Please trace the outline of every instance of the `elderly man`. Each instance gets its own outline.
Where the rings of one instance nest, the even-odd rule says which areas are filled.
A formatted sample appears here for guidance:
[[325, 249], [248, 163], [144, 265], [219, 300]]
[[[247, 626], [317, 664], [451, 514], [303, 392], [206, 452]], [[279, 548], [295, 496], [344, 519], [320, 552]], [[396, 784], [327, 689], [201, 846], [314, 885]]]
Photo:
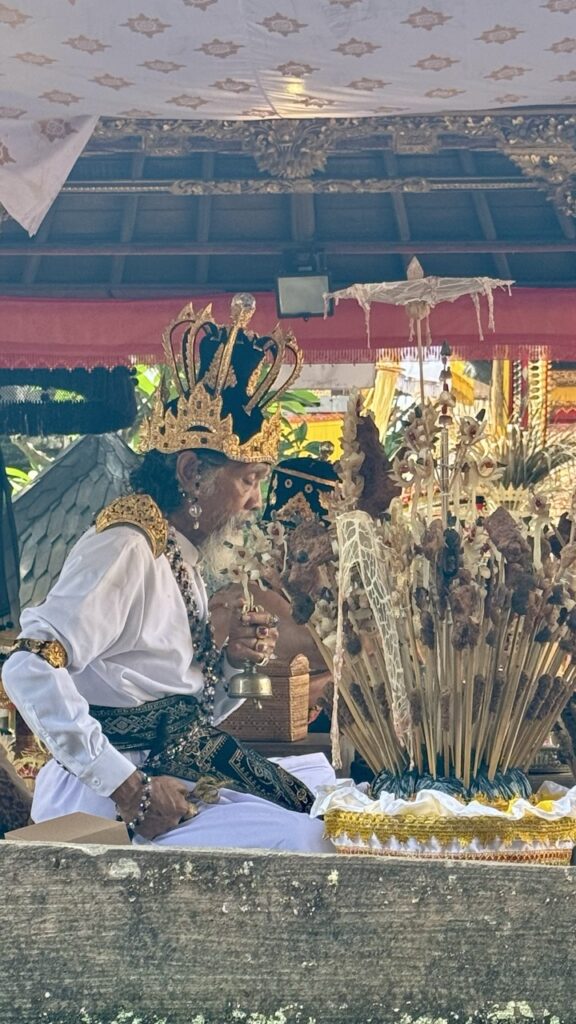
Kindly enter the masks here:
[[[166, 845], [260, 847], [299, 850], [327, 850], [321, 823], [308, 817], [313, 797], [308, 786], [333, 779], [328, 763], [318, 755], [307, 767], [294, 758], [283, 766], [271, 763], [215, 727], [237, 706], [226, 694], [226, 680], [248, 663], [264, 664], [273, 652], [277, 637], [276, 618], [259, 610], [235, 609], [223, 651], [217, 649], [209, 619], [206, 592], [200, 573], [202, 549], [221, 540], [227, 528], [259, 508], [261, 485], [276, 457], [280, 418], [265, 416], [266, 406], [292, 382], [300, 366], [299, 352], [292, 336], [259, 337], [245, 330], [254, 310], [250, 296], [233, 299], [231, 327], [212, 324], [209, 307], [196, 314], [189, 305], [163, 334], [168, 369], [140, 442], [147, 454], [132, 480], [134, 491], [105, 509], [71, 552], [55, 587], [41, 606], [23, 613], [21, 636], [2, 673], [5, 689], [28, 723], [54, 756], [38, 776], [32, 812], [35, 822], [79, 810], [124, 819], [137, 841], [150, 840]], [[295, 363], [287, 381], [272, 392], [287, 353]]]

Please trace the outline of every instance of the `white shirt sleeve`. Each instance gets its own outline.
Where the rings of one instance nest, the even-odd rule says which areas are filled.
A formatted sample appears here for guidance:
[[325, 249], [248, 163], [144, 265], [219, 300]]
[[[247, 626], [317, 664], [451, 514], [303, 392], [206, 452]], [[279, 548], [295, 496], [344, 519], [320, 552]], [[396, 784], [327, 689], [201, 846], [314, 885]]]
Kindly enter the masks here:
[[[80, 671], [92, 661], [114, 648], [128, 649], [136, 642], [145, 596], [146, 575], [152, 564], [153, 556], [143, 535], [128, 527], [117, 527], [101, 534], [89, 533], [80, 540], [68, 557], [59, 580], [42, 605], [22, 614], [22, 635], [34, 639], [58, 639], [67, 650], [70, 671]], [[107, 797], [135, 771], [133, 763], [113, 747], [103, 734], [100, 724], [90, 715], [88, 703], [77, 689], [68, 669], [54, 669], [39, 657], [21, 651], [9, 659], [3, 670], [3, 686], [29, 726], [59, 762], [97, 793]]]
[[5, 691], [16, 706], [32, 731], [39, 737], [59, 763], [101, 796], [110, 796], [135, 770], [134, 764], [110, 744], [97, 721], [89, 713], [89, 704], [79, 693], [66, 669], [54, 669], [38, 656], [24, 652], [18, 652], [9, 659], [4, 668], [2, 680]]

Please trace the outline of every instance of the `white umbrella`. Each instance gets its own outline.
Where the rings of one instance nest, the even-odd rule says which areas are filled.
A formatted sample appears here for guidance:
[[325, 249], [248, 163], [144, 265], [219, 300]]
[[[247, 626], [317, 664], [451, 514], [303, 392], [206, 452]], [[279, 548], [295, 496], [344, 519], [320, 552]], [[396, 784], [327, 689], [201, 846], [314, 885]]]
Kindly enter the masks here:
[[409, 320], [409, 343], [416, 337], [419, 361], [421, 398], [424, 403], [424, 387], [422, 325], [423, 320], [426, 327], [426, 341], [429, 346], [432, 342], [429, 325], [429, 316], [432, 309], [442, 302], [452, 302], [465, 295], [470, 295], [474, 305], [480, 338], [483, 338], [480, 310], [480, 297], [485, 296], [488, 307], [488, 328], [494, 331], [493, 293], [496, 289], [506, 288], [510, 294], [511, 281], [481, 277], [466, 278], [425, 276], [421, 264], [414, 257], [409, 264], [406, 281], [359, 284], [327, 294], [324, 299], [328, 302], [331, 298], [337, 304], [342, 299], [355, 299], [365, 312], [368, 335], [371, 303], [379, 302], [405, 307]]

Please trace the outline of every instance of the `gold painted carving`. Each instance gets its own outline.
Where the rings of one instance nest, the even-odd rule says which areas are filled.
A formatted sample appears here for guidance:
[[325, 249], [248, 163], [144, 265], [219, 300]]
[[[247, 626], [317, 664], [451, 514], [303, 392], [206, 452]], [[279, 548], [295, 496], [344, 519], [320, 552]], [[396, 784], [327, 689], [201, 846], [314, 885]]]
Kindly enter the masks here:
[[[327, 119], [196, 122], [176, 120], [104, 119], [97, 127], [90, 149], [130, 148], [130, 136], [134, 146], [152, 155], [181, 155], [194, 151], [231, 146], [254, 156], [258, 168], [279, 182], [298, 183], [298, 191], [306, 191], [300, 183], [325, 170], [328, 157], [339, 145], [353, 143], [357, 150], [375, 144], [399, 154], [414, 153], [434, 153], [443, 148], [495, 149], [505, 153], [530, 181], [546, 190], [550, 198], [563, 213], [576, 215], [576, 202], [574, 188], [576, 149], [576, 114], [569, 108], [562, 112], [466, 113], [350, 119]], [[215, 194], [226, 191], [224, 182], [175, 183], [174, 190], [184, 194]], [[381, 185], [363, 183], [360, 190], [357, 182], [350, 182], [349, 191], [417, 191], [416, 187], [402, 187], [386, 181]], [[258, 182], [229, 182], [228, 191], [258, 191]], [[343, 185], [326, 182], [311, 191], [346, 191]], [[274, 192], [273, 183], [269, 181], [261, 185], [262, 192]], [[423, 181], [421, 191], [427, 190]]]
[[100, 533], [109, 528], [121, 525], [134, 526], [145, 534], [155, 558], [159, 557], [165, 550], [168, 537], [168, 523], [158, 506], [148, 494], [132, 494], [118, 498], [100, 512], [95, 523], [96, 532]]

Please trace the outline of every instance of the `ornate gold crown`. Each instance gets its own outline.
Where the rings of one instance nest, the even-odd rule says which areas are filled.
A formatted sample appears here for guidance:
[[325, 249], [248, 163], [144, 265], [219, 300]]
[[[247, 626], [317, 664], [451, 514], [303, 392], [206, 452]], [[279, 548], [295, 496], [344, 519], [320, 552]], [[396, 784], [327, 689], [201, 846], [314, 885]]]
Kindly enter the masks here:
[[[289, 388], [301, 371], [302, 355], [292, 333], [283, 334], [278, 325], [269, 337], [245, 331], [255, 311], [255, 301], [252, 295], [240, 294], [231, 299], [231, 326], [219, 326], [212, 321], [212, 308], [210, 304], [196, 313], [189, 303], [162, 333], [166, 366], [154, 403], [152, 414], [143, 425], [140, 444], [140, 451], [156, 450], [171, 453], [193, 448], [217, 450], [236, 462], [276, 462], [281, 432], [280, 409], [271, 416], [264, 416], [267, 407]], [[292, 366], [285, 382], [277, 383], [287, 352], [292, 356]]]

